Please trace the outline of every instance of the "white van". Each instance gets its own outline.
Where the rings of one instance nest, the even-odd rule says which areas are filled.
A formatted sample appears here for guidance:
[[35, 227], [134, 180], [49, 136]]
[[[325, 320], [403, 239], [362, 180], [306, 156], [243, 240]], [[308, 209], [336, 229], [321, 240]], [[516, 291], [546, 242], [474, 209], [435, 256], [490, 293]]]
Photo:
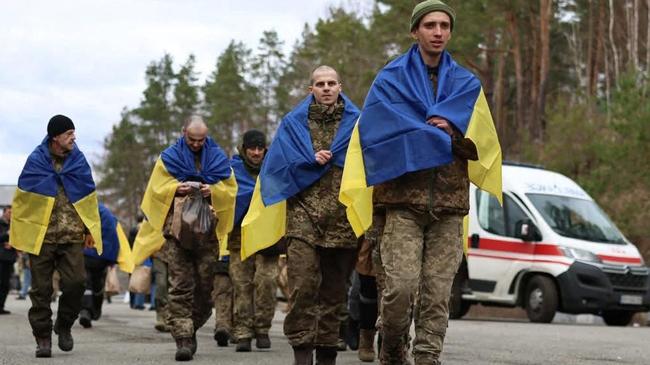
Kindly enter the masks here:
[[636, 247], [625, 238], [591, 197], [576, 183], [563, 175], [529, 165], [503, 164], [503, 208], [492, 195], [471, 186], [467, 259], [463, 263], [455, 280], [450, 301], [450, 318], [459, 318], [466, 314], [471, 304], [478, 303], [495, 306], [524, 307], [531, 322], [551, 322], [557, 311], [574, 314], [587, 313], [601, 315], [608, 325], [624, 326], [629, 323], [634, 313], [650, 309], [649, 271]]

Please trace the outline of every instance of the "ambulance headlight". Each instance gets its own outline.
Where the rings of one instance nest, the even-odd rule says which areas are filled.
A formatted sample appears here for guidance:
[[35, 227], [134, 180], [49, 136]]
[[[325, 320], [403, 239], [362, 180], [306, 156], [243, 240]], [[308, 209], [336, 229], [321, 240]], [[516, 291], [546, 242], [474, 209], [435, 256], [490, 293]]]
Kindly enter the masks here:
[[602, 260], [596, 255], [590, 251], [582, 249], [575, 248], [569, 247], [561, 247], [561, 250], [566, 257], [572, 258], [577, 260], [589, 262], [602, 263]]

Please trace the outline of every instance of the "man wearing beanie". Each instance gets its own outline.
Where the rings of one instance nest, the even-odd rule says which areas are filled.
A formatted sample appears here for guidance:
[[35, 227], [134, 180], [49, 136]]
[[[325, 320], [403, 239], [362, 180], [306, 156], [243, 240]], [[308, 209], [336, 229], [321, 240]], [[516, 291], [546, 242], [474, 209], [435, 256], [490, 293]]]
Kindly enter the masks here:
[[[410, 31], [415, 43], [408, 51], [385, 66], [377, 76], [368, 94], [358, 125], [358, 138], [351, 141], [346, 167], [355, 165], [354, 150], [363, 157], [361, 168], [365, 174], [364, 179], [357, 179], [375, 188], [370, 195], [375, 214], [385, 214], [385, 226], [379, 227], [380, 218], [374, 221], [379, 232], [380, 258], [384, 280], [381, 302], [382, 341], [380, 359], [382, 364], [405, 364], [408, 334], [412, 318], [415, 323], [415, 337], [412, 348], [415, 365], [439, 364], [446, 332], [450, 289], [463, 254], [463, 218], [469, 211], [469, 176], [480, 176], [474, 182], [481, 188], [483, 181], [497, 181], [489, 173], [498, 174], [498, 191], [500, 197], [500, 176], [501, 158], [496, 135], [481, 130], [477, 137], [474, 131], [494, 125], [478, 79], [471, 73], [456, 63], [445, 49], [456, 25], [456, 14], [451, 7], [438, 0], [427, 0], [416, 5], [412, 13]], [[479, 159], [486, 146], [499, 153], [487, 163]], [[470, 175], [474, 159], [483, 174]], [[354, 189], [342, 191], [342, 197], [353, 193]], [[348, 210], [356, 206], [347, 202]], [[367, 225], [360, 228], [365, 232]]]
[[239, 149], [240, 154], [230, 160], [237, 179], [238, 187], [235, 222], [235, 227], [229, 240], [230, 262], [230, 274], [234, 288], [234, 321], [233, 334], [237, 342], [236, 352], [251, 352], [251, 340], [255, 337], [257, 349], [270, 348], [271, 344], [268, 334], [271, 326], [276, 304], [276, 280], [278, 273], [279, 244], [256, 253], [244, 260], [241, 257], [241, 222], [249, 207], [255, 185], [266, 151], [266, 136], [258, 130], [248, 130], [243, 137], [243, 143]]
[[[28, 316], [37, 344], [36, 357], [51, 357], [51, 329], [58, 335], [58, 346], [63, 351], [70, 351], [74, 348], [70, 329], [80, 313], [85, 283], [85, 275], [83, 249], [94, 245], [93, 237], [98, 241], [96, 248], [101, 252], [101, 230], [95, 188], [90, 168], [84, 156], [76, 146], [75, 127], [71, 119], [60, 114], [50, 118], [47, 128], [48, 135], [29, 157], [19, 178], [18, 190], [14, 199], [14, 217], [11, 228], [11, 243], [18, 249], [29, 253], [32, 273], [32, 287], [29, 294], [32, 304]], [[59, 272], [61, 293], [56, 321], [53, 327], [50, 305], [53, 292], [52, 277], [55, 269]], [[48, 217], [40, 222], [35, 216]]]

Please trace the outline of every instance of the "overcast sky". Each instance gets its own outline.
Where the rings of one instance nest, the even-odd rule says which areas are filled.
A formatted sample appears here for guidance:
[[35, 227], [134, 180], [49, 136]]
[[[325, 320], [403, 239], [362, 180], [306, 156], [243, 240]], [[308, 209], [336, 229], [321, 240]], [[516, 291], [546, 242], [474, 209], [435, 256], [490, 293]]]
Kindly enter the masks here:
[[369, 11], [373, 0], [183, 0], [39, 1], [3, 1], [0, 13], [0, 184], [15, 184], [28, 155], [46, 134], [47, 121], [54, 114], [65, 114], [75, 122], [78, 145], [90, 160], [102, 154], [102, 141], [119, 119], [122, 107], [137, 107], [145, 86], [144, 70], [151, 61], [160, 59], [166, 51], [173, 56], [176, 65], [184, 62], [191, 53], [197, 57], [196, 68], [202, 81], [214, 69], [217, 57], [233, 38], [255, 48], [264, 30], [274, 29], [285, 42], [287, 52], [299, 36], [305, 22], [312, 24], [328, 14], [328, 7], [342, 5], [356, 10]]

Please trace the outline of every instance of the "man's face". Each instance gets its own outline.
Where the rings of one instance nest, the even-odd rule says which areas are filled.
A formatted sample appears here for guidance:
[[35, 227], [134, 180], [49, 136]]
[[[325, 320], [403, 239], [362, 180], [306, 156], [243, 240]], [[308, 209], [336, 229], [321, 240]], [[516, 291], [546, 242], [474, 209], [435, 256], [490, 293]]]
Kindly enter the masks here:
[[76, 139], [75, 132], [76, 130], [72, 129], [67, 131], [52, 138], [52, 142], [60, 147], [65, 152], [69, 152], [73, 150]]
[[315, 72], [312, 77], [313, 82], [309, 89], [309, 90], [314, 96], [317, 103], [330, 106], [337, 102], [341, 89], [341, 85], [337, 73], [333, 70], [320, 70]]
[[183, 133], [185, 141], [191, 151], [196, 152], [200, 152], [207, 138], [207, 128], [199, 125], [193, 125], [189, 127], [184, 129]]
[[254, 147], [246, 148], [245, 153], [245, 155], [248, 161], [252, 164], [256, 166], [262, 165], [261, 164], [265, 154], [266, 149], [262, 147], [256, 146]]
[[10, 221], [11, 217], [11, 208], [5, 208], [3, 211], [3, 217], [7, 222]]
[[448, 42], [451, 37], [451, 21], [449, 15], [444, 12], [436, 11], [427, 14], [421, 19], [418, 27], [414, 29], [411, 33], [416, 40], [421, 50], [431, 56], [439, 56], [446, 47]]

